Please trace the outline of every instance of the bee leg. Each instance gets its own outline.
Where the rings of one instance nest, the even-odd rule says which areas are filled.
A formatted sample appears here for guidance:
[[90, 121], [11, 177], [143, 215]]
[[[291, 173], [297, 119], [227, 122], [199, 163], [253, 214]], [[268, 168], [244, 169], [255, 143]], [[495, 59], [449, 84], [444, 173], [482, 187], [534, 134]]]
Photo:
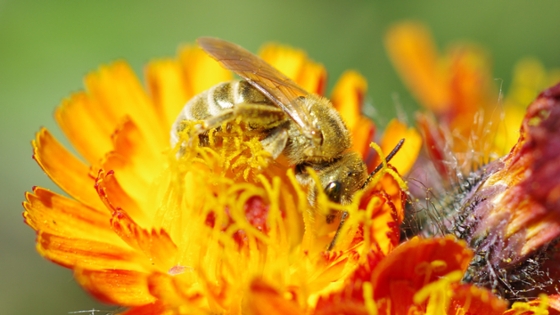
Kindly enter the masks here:
[[336, 243], [338, 237], [346, 220], [348, 217], [348, 212], [344, 211], [341, 215], [341, 219], [337, 229], [333, 238], [331, 242], [327, 248], [327, 251], [331, 251], [334, 247]]
[[281, 126], [273, 128], [270, 132], [268, 136], [260, 141], [262, 145], [264, 150], [268, 152], [272, 155], [273, 159], [275, 159], [282, 153], [285, 148], [288, 141], [288, 134], [286, 129]]

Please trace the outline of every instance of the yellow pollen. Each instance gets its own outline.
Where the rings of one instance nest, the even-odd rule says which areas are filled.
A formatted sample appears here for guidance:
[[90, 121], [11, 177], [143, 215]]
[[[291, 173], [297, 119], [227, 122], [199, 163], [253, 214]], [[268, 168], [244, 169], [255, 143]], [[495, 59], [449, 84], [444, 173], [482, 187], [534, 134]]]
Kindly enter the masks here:
[[451, 283], [460, 281], [462, 277], [462, 272], [458, 270], [449, 273], [437, 280], [426, 285], [422, 288], [414, 295], [413, 300], [415, 304], [423, 304], [427, 299], [426, 314], [429, 315], [433, 315], [446, 314], [449, 305], [452, 292], [450, 288]]
[[378, 313], [377, 305], [373, 299], [373, 291], [372, 284], [369, 282], [364, 282], [363, 285], [363, 293], [364, 303], [367, 311], [369, 315], [377, 315]]
[[394, 170], [387, 167], [386, 157], [382, 150], [380, 146], [373, 142], [369, 146], [376, 151], [378, 156], [380, 157], [383, 165], [382, 169], [374, 175], [369, 184], [378, 182], [383, 176], [383, 175], [387, 173], [392, 176], [394, 180], [398, 183], [400, 188], [405, 191], [408, 189], [406, 183], [399, 174], [397, 174]]
[[527, 302], [515, 302], [511, 307], [512, 310], [515, 310], [514, 315], [526, 314], [524, 313], [529, 312], [535, 315], [549, 315], [548, 307], [549, 309], [549, 297], [545, 294], [539, 294], [539, 305], [532, 305]]
[[418, 264], [415, 268], [415, 273], [419, 275], [424, 275], [424, 284], [427, 284], [429, 280], [434, 272], [440, 272], [444, 271], [447, 267], [447, 265], [445, 261], [439, 260], [433, 260], [435, 261], [427, 262], [423, 262]]

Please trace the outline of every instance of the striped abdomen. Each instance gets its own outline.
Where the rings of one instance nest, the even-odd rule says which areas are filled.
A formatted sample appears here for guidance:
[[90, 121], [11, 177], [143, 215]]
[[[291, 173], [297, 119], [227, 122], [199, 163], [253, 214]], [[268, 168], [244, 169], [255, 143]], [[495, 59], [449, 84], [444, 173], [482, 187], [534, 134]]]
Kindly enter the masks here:
[[233, 81], [221, 83], [197, 95], [188, 101], [177, 118], [173, 125], [171, 133], [171, 144], [174, 145], [179, 141], [179, 133], [183, 127], [181, 122], [185, 121], [194, 121], [205, 120], [217, 116], [225, 110], [230, 109], [238, 104], [261, 104], [275, 106], [270, 100], [266, 98], [263, 94], [253, 87], [245, 80]]

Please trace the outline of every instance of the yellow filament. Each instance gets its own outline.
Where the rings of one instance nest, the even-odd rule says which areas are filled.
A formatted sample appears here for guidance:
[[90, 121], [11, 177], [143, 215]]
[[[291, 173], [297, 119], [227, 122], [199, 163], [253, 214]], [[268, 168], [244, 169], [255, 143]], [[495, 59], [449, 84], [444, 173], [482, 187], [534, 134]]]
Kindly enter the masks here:
[[458, 270], [449, 273], [439, 279], [424, 286], [414, 295], [413, 300], [415, 304], [421, 304], [427, 300], [426, 313], [428, 315], [435, 315], [446, 314], [447, 310], [449, 306], [452, 292], [450, 288], [451, 283], [460, 281], [462, 277], [462, 272]]

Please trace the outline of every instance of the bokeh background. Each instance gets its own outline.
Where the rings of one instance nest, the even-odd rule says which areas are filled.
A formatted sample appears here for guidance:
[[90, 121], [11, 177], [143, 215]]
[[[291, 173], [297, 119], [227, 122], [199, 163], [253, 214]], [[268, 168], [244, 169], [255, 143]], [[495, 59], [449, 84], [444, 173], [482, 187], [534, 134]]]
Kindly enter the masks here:
[[276, 41], [305, 49], [314, 60], [324, 63], [329, 71], [329, 89], [344, 69], [355, 68], [368, 78], [369, 86], [367, 100], [372, 106], [367, 111], [382, 125], [396, 115], [397, 108], [409, 113], [417, 106], [397, 77], [383, 49], [383, 34], [391, 24], [404, 19], [415, 19], [423, 22], [431, 29], [440, 49], [453, 42], [464, 40], [479, 43], [493, 56], [493, 74], [506, 91], [511, 81], [511, 72], [516, 61], [527, 56], [537, 57], [548, 68], [560, 67], [560, 2], [552, 0], [528, 1], [378, 1], [249, 1], [245, 0], [223, 1], [111, 1], [107, 0], [67, 1], [0, 0], [0, 314], [111, 314], [116, 308], [96, 303], [75, 284], [71, 272], [42, 259], [34, 250], [35, 233], [23, 224], [21, 203], [25, 192], [37, 185], [57, 190], [32, 159], [30, 142], [41, 125], [45, 126], [62, 139], [52, 116], [53, 110], [65, 96], [81, 88], [83, 76], [100, 65], [121, 58], [128, 61], [140, 75], [143, 65], [152, 58], [173, 56], [180, 45], [190, 43], [200, 36], [216, 36], [238, 43], [254, 52], [265, 42]]

